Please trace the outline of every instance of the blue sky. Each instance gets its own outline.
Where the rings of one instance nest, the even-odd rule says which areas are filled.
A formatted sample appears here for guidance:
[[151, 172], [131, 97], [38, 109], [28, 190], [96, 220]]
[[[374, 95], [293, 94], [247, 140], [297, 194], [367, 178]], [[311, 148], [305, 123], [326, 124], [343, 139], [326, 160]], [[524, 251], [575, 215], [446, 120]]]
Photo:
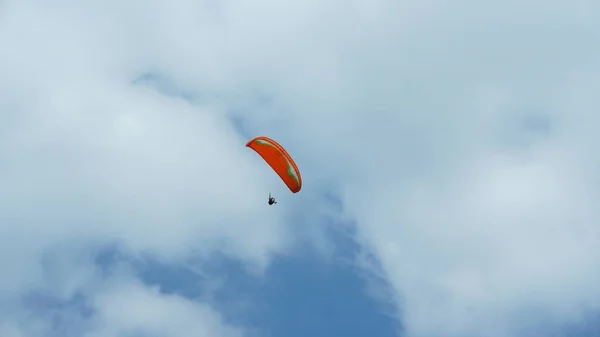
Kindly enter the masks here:
[[[600, 211], [598, 139], [600, 75], [600, 8], [594, 1], [472, 1], [310, 0], [281, 2], [272, 0], [72, 1], [7, 0], [0, 5], [0, 323], [0, 337], [294, 337], [299, 336], [500, 337], [595, 337], [600, 332]], [[267, 135], [281, 142], [296, 160], [303, 176], [303, 191], [294, 195], [245, 143], [255, 135]], [[267, 195], [272, 192], [280, 203], [268, 207]]]

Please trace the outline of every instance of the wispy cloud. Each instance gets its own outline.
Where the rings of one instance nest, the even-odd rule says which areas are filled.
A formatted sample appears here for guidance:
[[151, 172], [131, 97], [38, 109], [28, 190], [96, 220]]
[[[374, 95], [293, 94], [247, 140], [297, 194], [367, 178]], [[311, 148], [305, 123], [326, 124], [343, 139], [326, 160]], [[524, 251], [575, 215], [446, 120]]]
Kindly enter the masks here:
[[[155, 291], [134, 275], [104, 275], [95, 258], [98, 249], [116, 244], [129, 256], [148, 256], [175, 265], [219, 252], [244, 262], [244, 267], [260, 276], [275, 254], [287, 254], [303, 236], [324, 253], [332, 251], [323, 224], [356, 222], [356, 239], [370, 259], [359, 265], [385, 279], [407, 336], [489, 336], [493, 337], [543, 335], [574, 325], [600, 309], [597, 281], [600, 272], [598, 215], [597, 92], [599, 87], [598, 5], [564, 0], [515, 2], [375, 1], [153, 1], [53, 2], [7, 0], [0, 6], [0, 267], [0, 335], [37, 336], [53, 329], [50, 316], [31, 317], [22, 299], [39, 292], [68, 303], [83, 295], [92, 311], [79, 332], [95, 336], [134, 334], [239, 336], [245, 329], [230, 326], [205, 302]], [[281, 141], [297, 158], [305, 180], [304, 192], [292, 196], [244, 144], [249, 135], [267, 134]], [[277, 207], [266, 208], [264, 197], [270, 191], [281, 197]], [[323, 197], [333, 190], [340, 201], [336, 210]], [[150, 74], [158, 76], [141, 86], [139, 80]]]

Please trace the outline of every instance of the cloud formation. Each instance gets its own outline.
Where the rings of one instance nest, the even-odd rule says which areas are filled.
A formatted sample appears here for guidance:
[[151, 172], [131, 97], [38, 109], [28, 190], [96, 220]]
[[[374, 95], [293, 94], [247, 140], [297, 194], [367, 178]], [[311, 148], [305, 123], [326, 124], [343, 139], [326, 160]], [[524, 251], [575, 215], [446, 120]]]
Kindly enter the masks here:
[[[246, 261], [256, 272], [268, 265], [271, 254], [287, 252], [297, 232], [304, 230], [318, 242], [320, 218], [341, 216], [318, 202], [327, 189], [340, 194], [345, 219], [357, 222], [357, 240], [380, 260], [381, 271], [393, 288], [406, 336], [540, 336], [574, 323], [600, 306], [596, 281], [600, 275], [597, 144], [599, 52], [598, 6], [592, 2], [563, 0], [514, 2], [376, 1], [149, 1], [9, 1], [0, 4], [0, 203], [1, 335], [36, 336], [51, 328], [24, 324], [17, 312], [7, 313], [26, 294], [41, 288], [66, 301], [83, 291], [97, 310], [83, 329], [91, 336], [130, 333], [179, 334], [181, 326], [213, 336], [238, 336], [244, 332], [224, 325], [207, 306], [147, 289], [132, 277], [118, 281], [99, 276], [92, 259], [96, 248], [116, 243], [133, 255], [151, 254], [175, 262], [218, 250]], [[264, 191], [287, 192], [244, 145], [248, 135], [267, 134], [289, 147], [304, 174], [305, 191], [268, 210], [264, 206]], [[148, 312], [144, 303], [152, 303], [157, 311]], [[158, 84], [142, 80], [159, 77]], [[124, 306], [106, 305], [119, 300]]]

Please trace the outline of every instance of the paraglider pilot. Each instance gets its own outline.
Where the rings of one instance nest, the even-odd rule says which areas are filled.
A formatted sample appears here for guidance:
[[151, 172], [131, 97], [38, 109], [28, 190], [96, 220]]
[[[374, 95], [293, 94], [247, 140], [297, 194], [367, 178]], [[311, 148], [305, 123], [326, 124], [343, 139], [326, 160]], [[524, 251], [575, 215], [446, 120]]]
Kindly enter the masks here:
[[268, 204], [270, 205], [277, 204], [277, 203], [273, 197], [272, 197], [270, 193], [269, 192], [269, 197]]

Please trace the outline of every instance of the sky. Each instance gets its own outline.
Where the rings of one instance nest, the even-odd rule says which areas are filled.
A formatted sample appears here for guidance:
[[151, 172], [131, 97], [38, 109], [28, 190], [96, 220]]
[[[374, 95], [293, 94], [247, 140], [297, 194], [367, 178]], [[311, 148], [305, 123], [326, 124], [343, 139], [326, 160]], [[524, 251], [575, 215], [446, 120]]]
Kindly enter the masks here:
[[[455, 1], [361, 0], [143, 0], [1, 0], [0, 7], [0, 337], [361, 337], [594, 337], [600, 335], [600, 179], [600, 113], [600, 2], [588, 0]], [[246, 142], [258, 134], [277, 139], [294, 157], [302, 173], [303, 191], [293, 195]], [[277, 197], [278, 205], [267, 206], [268, 192]]]

